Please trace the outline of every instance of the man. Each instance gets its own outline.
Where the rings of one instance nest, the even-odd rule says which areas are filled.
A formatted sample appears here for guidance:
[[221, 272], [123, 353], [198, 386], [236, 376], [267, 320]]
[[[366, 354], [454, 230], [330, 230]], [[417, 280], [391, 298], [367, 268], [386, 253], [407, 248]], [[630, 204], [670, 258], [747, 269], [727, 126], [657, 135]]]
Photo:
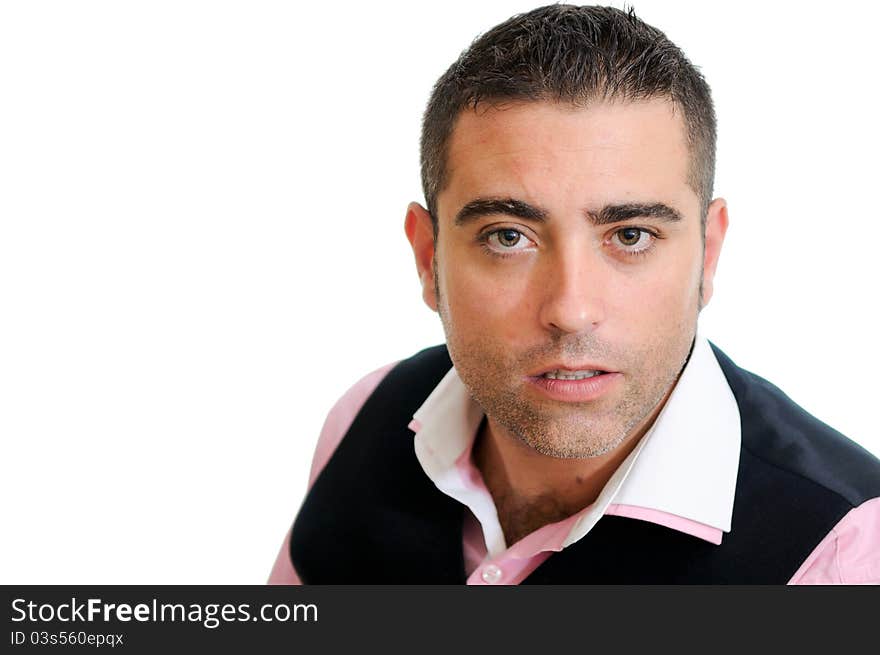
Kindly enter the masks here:
[[272, 583], [880, 583], [880, 461], [803, 411], [770, 383], [736, 366], [697, 330], [699, 312], [712, 297], [714, 276], [729, 219], [724, 199], [714, 198], [715, 118], [708, 85], [681, 52], [660, 31], [617, 9], [552, 5], [512, 18], [477, 39], [436, 83], [425, 114], [421, 145], [422, 175], [427, 207], [410, 203], [405, 222], [427, 306], [439, 313], [448, 342], [363, 378], [333, 407], [319, 441], [307, 497], [269, 578]]

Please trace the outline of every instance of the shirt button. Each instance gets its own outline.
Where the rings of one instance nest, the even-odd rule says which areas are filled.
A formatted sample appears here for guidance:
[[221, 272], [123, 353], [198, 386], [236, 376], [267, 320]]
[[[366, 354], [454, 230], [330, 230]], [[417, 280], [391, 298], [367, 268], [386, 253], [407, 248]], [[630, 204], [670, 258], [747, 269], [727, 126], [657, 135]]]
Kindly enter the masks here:
[[499, 567], [493, 564], [490, 564], [483, 569], [481, 576], [484, 582], [488, 584], [495, 584], [501, 580], [503, 573]]

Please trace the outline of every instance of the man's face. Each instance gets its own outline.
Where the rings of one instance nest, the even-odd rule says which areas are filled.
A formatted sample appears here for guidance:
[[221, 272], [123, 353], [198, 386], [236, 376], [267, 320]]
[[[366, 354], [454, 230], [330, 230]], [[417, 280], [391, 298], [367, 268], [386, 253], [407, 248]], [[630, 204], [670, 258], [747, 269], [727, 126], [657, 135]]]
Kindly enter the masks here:
[[709, 279], [704, 301], [711, 295], [711, 279], [727, 220], [722, 200], [710, 207], [705, 256], [700, 229], [700, 201], [687, 182], [689, 156], [681, 114], [663, 99], [635, 103], [598, 104], [586, 109], [547, 103], [522, 103], [461, 114], [451, 137], [448, 159], [449, 182], [437, 199], [439, 231], [436, 247], [418, 236], [428, 215], [411, 209], [407, 221], [428, 304], [439, 311], [452, 360], [460, 376], [494, 428], [515, 437], [542, 454], [558, 457], [591, 457], [604, 454], [652, 421], [682, 370], [695, 334], [704, 264]]

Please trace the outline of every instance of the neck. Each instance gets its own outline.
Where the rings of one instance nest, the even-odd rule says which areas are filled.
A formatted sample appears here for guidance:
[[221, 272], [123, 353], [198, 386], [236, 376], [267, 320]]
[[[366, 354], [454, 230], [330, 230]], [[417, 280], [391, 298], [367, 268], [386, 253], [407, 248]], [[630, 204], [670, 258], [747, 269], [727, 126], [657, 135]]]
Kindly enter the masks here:
[[508, 546], [544, 525], [559, 521], [580, 511], [594, 502], [614, 473], [635, 448], [651, 426], [668, 399], [671, 389], [647, 419], [610, 452], [594, 458], [575, 459], [557, 458], [539, 453], [508, 432], [489, 417], [484, 420], [477, 434], [473, 449], [474, 462], [481, 472], [485, 483], [493, 498]]
[[544, 499], [553, 498], [560, 509], [572, 514], [593, 503], [616, 470], [637, 445], [647, 428], [629, 436], [610, 452], [598, 457], [579, 459], [556, 458], [539, 453], [505, 431], [490, 418], [483, 422], [474, 447], [474, 459], [492, 493], [518, 504], [541, 503]]

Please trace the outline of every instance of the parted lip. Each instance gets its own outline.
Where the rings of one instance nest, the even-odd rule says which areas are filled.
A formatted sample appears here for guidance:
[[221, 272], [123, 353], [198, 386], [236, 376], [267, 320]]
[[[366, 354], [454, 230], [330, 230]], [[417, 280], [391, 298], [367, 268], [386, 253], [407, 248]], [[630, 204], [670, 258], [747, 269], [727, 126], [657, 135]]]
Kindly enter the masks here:
[[580, 371], [601, 371], [607, 373], [611, 373], [616, 372], [604, 365], [592, 363], [564, 364], [560, 363], [546, 366], [528, 375], [531, 377], [540, 377], [550, 372], [557, 371], [570, 374]]

